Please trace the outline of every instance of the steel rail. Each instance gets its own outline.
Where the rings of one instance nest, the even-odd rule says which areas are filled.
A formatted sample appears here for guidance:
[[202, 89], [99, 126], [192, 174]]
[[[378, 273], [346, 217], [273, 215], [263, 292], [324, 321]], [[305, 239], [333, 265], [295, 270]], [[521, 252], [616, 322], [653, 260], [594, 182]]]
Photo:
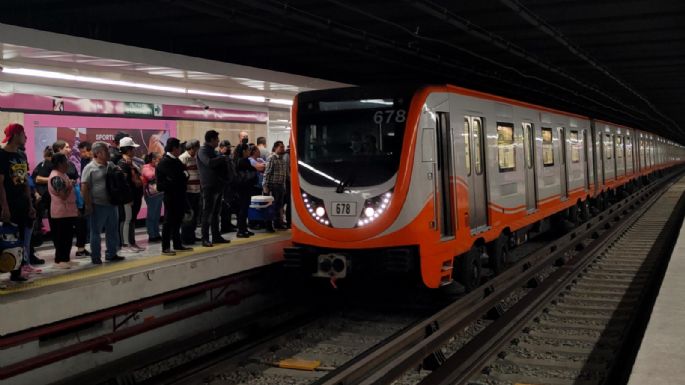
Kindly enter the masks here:
[[579, 274], [595, 261], [597, 255], [648, 211], [652, 206], [672, 184], [668, 184], [657, 193], [652, 195], [644, 204], [624, 217], [611, 230], [605, 233], [565, 265], [548, 276], [541, 284], [513, 306], [502, 316], [475, 337], [461, 349], [450, 357], [436, 370], [423, 379], [418, 385], [463, 385], [471, 378], [477, 375], [484, 365], [518, 334], [522, 328], [536, 316], [555, 298], [570, 285]]
[[[388, 384], [400, 376], [410, 368], [418, 366], [425, 358], [437, 350], [461, 329], [480, 318], [513, 291], [525, 285], [544, 269], [566, 259], [565, 254], [579, 245], [588, 237], [599, 238], [598, 233], [611, 227], [611, 223], [643, 201], [666, 182], [662, 181], [642, 188], [636, 193], [617, 203], [587, 222], [520, 260], [500, 275], [432, 316], [387, 339], [361, 356], [313, 383], [319, 385]], [[426, 330], [434, 330], [430, 335]]]

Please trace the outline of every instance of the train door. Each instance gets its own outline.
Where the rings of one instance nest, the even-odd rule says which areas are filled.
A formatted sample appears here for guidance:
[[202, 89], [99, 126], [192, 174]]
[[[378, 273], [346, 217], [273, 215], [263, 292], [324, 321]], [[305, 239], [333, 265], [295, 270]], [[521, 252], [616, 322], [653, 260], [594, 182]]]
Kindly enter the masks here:
[[437, 112], [436, 142], [437, 154], [437, 172], [435, 180], [437, 189], [436, 194], [438, 198], [437, 204], [439, 217], [438, 221], [440, 233], [442, 238], [452, 238], [455, 234], [455, 230], [454, 226], [456, 201], [455, 186], [451, 182], [454, 178], [454, 171], [452, 159], [452, 134], [449, 115], [449, 112]]
[[531, 122], [523, 122], [522, 124], [524, 139], [524, 152], [525, 168], [526, 190], [526, 202], [528, 212], [535, 210], [537, 207], [537, 187], [535, 147], [536, 146], [534, 126]]
[[582, 132], [583, 151], [582, 151], [584, 159], [583, 158], [584, 166], [584, 185], [587, 192], [589, 189], [590, 175], [591, 177], [590, 171], [591, 173], [589, 161], [588, 144], [589, 140], [588, 139], [588, 129], [584, 129]]
[[561, 154], [560, 159], [560, 193], [562, 198], [568, 197], [568, 180], [567, 157], [567, 144], [565, 132], [565, 127], [558, 127], [559, 134]]
[[470, 138], [468, 145], [472, 171], [468, 178], [470, 187], [469, 206], [469, 223], [472, 230], [476, 230], [487, 226], [488, 222], [487, 210], [488, 206], [485, 154], [485, 135], [483, 118], [474, 116], [465, 116], [465, 131], [469, 131], [466, 137]]
[[601, 172], [601, 177], [602, 186], [603, 188], [606, 184], [606, 173], [605, 166], [606, 160], [605, 156], [606, 148], [604, 142], [604, 136], [601, 131], [597, 133], [597, 134], [600, 145], [599, 157], [601, 160], [600, 164]]

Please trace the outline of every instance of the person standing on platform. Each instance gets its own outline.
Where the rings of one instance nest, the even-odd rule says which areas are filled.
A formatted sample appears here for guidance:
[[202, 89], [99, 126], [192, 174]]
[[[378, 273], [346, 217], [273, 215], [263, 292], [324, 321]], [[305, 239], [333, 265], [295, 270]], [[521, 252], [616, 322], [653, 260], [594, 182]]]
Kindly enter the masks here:
[[[81, 167], [79, 171], [80, 171], [81, 175], [86, 166], [91, 162], [93, 158], [92, 151], [92, 145], [89, 141], [84, 141], [79, 143], [77, 147], [78, 147], [80, 158]], [[80, 215], [85, 222], [86, 232], [86, 242], [84, 243], [89, 243], [90, 233], [90, 219], [86, 216], [85, 216], [83, 208], [79, 208]], [[89, 253], [82, 253], [83, 256], [90, 255]], [[79, 256], [78, 251], [77, 252], [77, 256]]]
[[237, 179], [236, 190], [238, 197], [238, 216], [237, 220], [238, 228], [237, 238], [247, 238], [255, 233], [247, 230], [247, 221], [248, 211], [251, 200], [251, 193], [257, 181], [257, 170], [251, 164], [249, 159], [250, 155], [250, 145], [241, 143], [235, 148], [234, 157], [236, 164]]
[[[52, 146], [47, 146], [43, 152], [43, 160], [34, 168], [31, 176], [34, 182], [35, 190], [37, 195], [35, 199], [36, 217], [34, 224], [32, 239], [39, 238], [42, 243], [43, 229], [43, 219], [49, 218], [50, 200], [50, 195], [48, 188], [47, 181], [53, 166], [51, 162], [53, 155]], [[44, 260], [31, 256], [30, 263], [35, 265], [44, 263]], [[39, 263], [33, 258], [43, 261]]]
[[200, 175], [197, 162], [197, 155], [200, 148], [200, 141], [193, 139], [187, 142], [185, 147], [186, 151], [178, 157], [185, 166], [189, 176], [187, 187], [186, 196], [189, 207], [192, 211], [192, 216], [189, 222], [183, 222], [181, 233], [183, 244], [194, 245], [199, 239], [197, 239], [195, 233], [197, 226], [200, 213], [201, 195]]
[[110, 161], [116, 165], [120, 161], [122, 156], [119, 148], [120, 146], [120, 142], [123, 138], [130, 137], [130, 135], [124, 132], [120, 131], [114, 137], [113, 144], [109, 147], [110, 157]]
[[220, 216], [220, 228], [222, 233], [236, 232], [237, 228], [232, 224], [231, 219], [233, 206], [235, 203], [235, 194], [233, 186], [235, 179], [236, 172], [235, 169], [235, 164], [233, 161], [231, 152], [232, 150], [232, 146], [229, 140], [222, 140], [219, 145], [219, 152], [225, 157], [226, 163], [226, 172], [222, 181], [224, 182], [223, 197]]
[[240, 131], [239, 135], [239, 139], [238, 144], [248, 144], [249, 140], [248, 133], [245, 131]]
[[151, 152], [146, 155], [144, 160], [145, 164], [141, 171], [141, 177], [143, 184], [144, 195], [147, 207], [146, 225], [148, 236], [148, 243], [160, 242], [162, 238], [160, 234], [160, 220], [163, 201], [164, 193], [157, 190], [156, 168], [161, 158], [156, 152]]
[[[197, 156], [197, 163], [199, 171], [201, 184], [203, 201], [202, 218], [202, 246], [211, 248], [214, 244], [225, 243], [231, 242], [221, 237], [219, 225], [219, 217], [221, 209], [221, 205], [224, 189], [221, 179], [226, 170], [226, 159], [217, 153], [216, 149], [219, 143], [219, 133], [214, 130], [210, 130], [205, 133], [205, 143], [200, 149]], [[209, 237], [210, 227], [211, 225], [212, 238]]]
[[134, 252], [144, 251], [145, 249], [137, 244], [135, 237], [135, 223], [142, 204], [143, 192], [143, 184], [140, 169], [138, 165], [134, 160], [134, 149], [140, 146], [135, 143], [133, 139], [129, 137], [125, 137], [120, 140], [120, 149], [122, 156], [117, 165], [121, 168], [124, 173], [133, 193], [133, 200], [119, 207], [119, 215], [124, 217], [120, 221], [120, 229], [121, 245]]
[[63, 153], [59, 153], [54, 155], [52, 160], [53, 166], [49, 179], [48, 188], [51, 196], [50, 223], [52, 238], [55, 249], [55, 267], [63, 269], [69, 269], [72, 265], [70, 262], [70, 254], [77, 221], [79, 219], [76, 201], [75, 186], [76, 181], [67, 176], [68, 164], [71, 163]]
[[[22, 125], [15, 123], [7, 125], [4, 131], [5, 137], [2, 142], [7, 144], [0, 151], [0, 221], [13, 223], [18, 226], [20, 242], [24, 243], [26, 235], [24, 230], [37, 215], [32, 205], [28, 180], [28, 163], [26, 155], [19, 150], [26, 144], [26, 136]], [[27, 280], [22, 274], [21, 268], [11, 271], [10, 280], [17, 282], [22, 282]], [[29, 252], [25, 247], [23, 253]], [[26, 263], [23, 257], [22, 264]]]
[[[189, 251], [193, 248], [183, 246], [181, 238], [180, 229], [184, 214], [187, 207], [186, 192], [187, 188], [188, 174], [183, 164], [178, 158], [181, 154], [181, 144], [178, 139], [172, 137], [167, 140], [165, 148], [166, 153], [158, 165], [156, 169], [157, 188], [164, 192], [165, 221], [163, 226], [162, 237], [162, 254], [167, 255], [176, 255], [176, 251]], [[174, 250], [170, 249], [173, 242]]]
[[259, 149], [260, 153], [259, 157], [265, 162], [266, 162], [270, 154], [269, 150], [267, 148], [267, 142], [265, 137], [258, 137], [256, 142], [257, 146]]
[[92, 154], [92, 144], [87, 141], [83, 141], [78, 144], [78, 148], [80, 157], [81, 167], [80, 172], [82, 173], [85, 168], [87, 164], [91, 162], [93, 157]]
[[85, 214], [90, 216], [91, 260], [93, 264], [102, 264], [101, 255], [101, 233], [103, 228], [105, 229], [106, 247], [106, 260], [113, 262], [124, 260], [125, 258], [116, 254], [120, 243], [119, 232], [118, 207], [111, 204], [106, 182], [108, 169], [116, 166], [110, 161], [110, 155], [106, 142], [95, 142], [92, 147], [94, 159], [84, 170], [81, 177], [81, 188], [85, 203]]
[[[87, 237], [86, 233], [87, 229], [86, 218], [82, 216], [75, 219], [75, 229], [74, 233], [76, 236], [76, 241], [77, 251], [75, 255], [78, 257], [86, 256], [90, 256], [90, 252], [85, 248]], [[69, 144], [62, 140], [58, 140], [53, 143], [53, 150], [54, 154], [63, 154], [68, 160], [71, 155], [71, 148]], [[66, 174], [74, 185], [77, 184], [80, 177], [75, 165], [70, 160], [68, 162]], [[80, 189], [74, 193], [78, 195], [80, 194]]]
[[274, 201], [275, 218], [272, 221], [267, 219], [266, 228], [267, 232], [274, 232], [274, 228], [281, 229], [286, 229], [282, 222], [282, 212], [286, 188], [287, 166], [283, 157], [285, 153], [285, 147], [282, 141], [275, 141], [273, 148], [273, 153], [269, 156], [264, 174], [263, 187], [264, 195], [272, 194]]

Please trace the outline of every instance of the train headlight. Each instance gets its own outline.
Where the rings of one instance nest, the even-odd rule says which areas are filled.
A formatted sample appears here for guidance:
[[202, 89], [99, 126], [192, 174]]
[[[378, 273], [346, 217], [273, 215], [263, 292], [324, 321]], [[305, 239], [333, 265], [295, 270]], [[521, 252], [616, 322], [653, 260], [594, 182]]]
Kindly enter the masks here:
[[392, 190], [382, 194], [366, 200], [364, 204], [364, 208], [360, 217], [357, 223], [357, 227], [362, 227], [371, 223], [378, 219], [388, 208], [390, 205], [392, 197]]
[[325, 208], [324, 201], [303, 191], [301, 192], [302, 200], [306, 209], [314, 220], [319, 223], [326, 226], [331, 226], [330, 221], [326, 212]]

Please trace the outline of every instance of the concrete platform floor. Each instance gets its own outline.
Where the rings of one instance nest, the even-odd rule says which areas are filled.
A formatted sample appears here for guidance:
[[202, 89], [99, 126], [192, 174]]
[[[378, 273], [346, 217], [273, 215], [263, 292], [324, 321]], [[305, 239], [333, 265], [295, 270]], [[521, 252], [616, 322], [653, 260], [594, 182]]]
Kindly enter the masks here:
[[680, 230], [679, 236], [673, 251], [669, 265], [652, 312], [648, 326], [642, 341], [640, 349], [632, 370], [628, 385], [661, 384], [685, 384], [685, 278], [685, 225]]

